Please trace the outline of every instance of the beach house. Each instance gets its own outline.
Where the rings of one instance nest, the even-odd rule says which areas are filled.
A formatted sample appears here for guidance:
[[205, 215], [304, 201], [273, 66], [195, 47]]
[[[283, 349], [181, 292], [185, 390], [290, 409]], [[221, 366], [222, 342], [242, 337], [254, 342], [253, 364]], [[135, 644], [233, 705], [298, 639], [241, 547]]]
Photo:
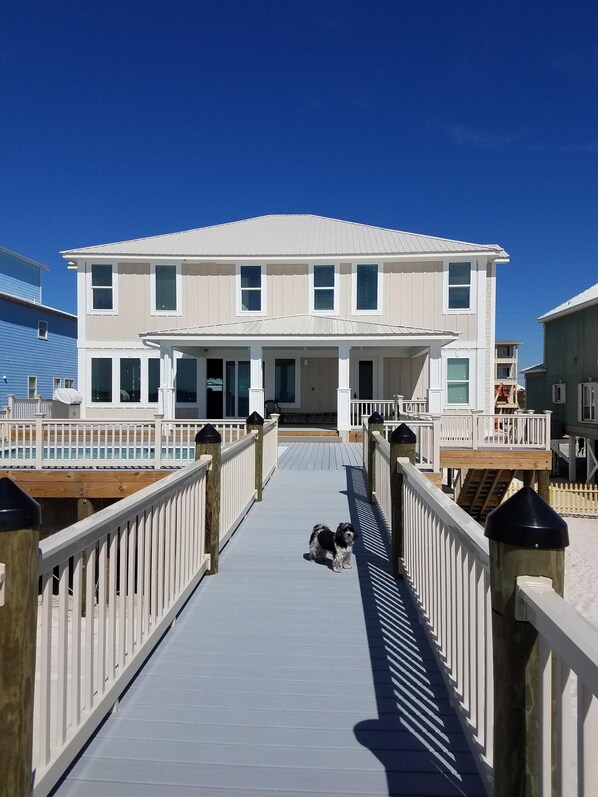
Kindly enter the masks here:
[[170, 418], [235, 418], [276, 405], [285, 416], [308, 422], [315, 417], [332, 423], [344, 437], [351, 427], [351, 402], [400, 397], [418, 400], [429, 413], [470, 410], [493, 411], [495, 387], [495, 265], [508, 262], [508, 254], [498, 244], [476, 244], [310, 215], [268, 215], [170, 234], [65, 250], [62, 254], [77, 274], [79, 333], [79, 389], [83, 396], [82, 415], [87, 418], [148, 417], [159, 412]]

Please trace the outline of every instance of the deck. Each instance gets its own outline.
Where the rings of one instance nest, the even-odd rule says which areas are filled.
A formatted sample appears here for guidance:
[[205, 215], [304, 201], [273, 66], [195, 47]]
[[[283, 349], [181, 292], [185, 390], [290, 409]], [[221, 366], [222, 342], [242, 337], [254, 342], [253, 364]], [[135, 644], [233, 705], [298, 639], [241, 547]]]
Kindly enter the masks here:
[[[269, 793], [294, 795], [481, 795], [485, 793], [407, 588], [390, 577], [386, 532], [375, 509], [366, 502], [360, 445], [292, 443], [282, 444], [279, 468], [265, 489], [263, 503], [255, 505], [223, 553], [218, 576], [205, 578], [172, 628], [124, 696], [119, 711], [108, 718], [55, 791], [56, 797], [102, 796], [249, 797]], [[306, 559], [310, 527], [321, 520], [332, 526], [349, 517], [360, 532], [353, 569], [340, 574]]]

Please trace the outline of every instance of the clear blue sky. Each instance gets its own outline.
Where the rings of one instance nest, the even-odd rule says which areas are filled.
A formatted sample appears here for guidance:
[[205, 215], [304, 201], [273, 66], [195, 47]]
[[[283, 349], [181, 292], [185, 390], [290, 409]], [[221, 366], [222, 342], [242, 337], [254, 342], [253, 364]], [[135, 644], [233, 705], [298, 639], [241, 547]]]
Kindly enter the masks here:
[[598, 5], [595, 0], [488, 2], [481, 0], [196, 0], [51, 0], [0, 3], [0, 244], [51, 266], [44, 278], [44, 302], [75, 312], [75, 281], [58, 252], [62, 249], [175, 231], [269, 213], [312, 213], [410, 231], [482, 243], [499, 243], [511, 254], [511, 263], [498, 269], [497, 336], [521, 339], [523, 366], [542, 360], [542, 329], [535, 318], [598, 280]]

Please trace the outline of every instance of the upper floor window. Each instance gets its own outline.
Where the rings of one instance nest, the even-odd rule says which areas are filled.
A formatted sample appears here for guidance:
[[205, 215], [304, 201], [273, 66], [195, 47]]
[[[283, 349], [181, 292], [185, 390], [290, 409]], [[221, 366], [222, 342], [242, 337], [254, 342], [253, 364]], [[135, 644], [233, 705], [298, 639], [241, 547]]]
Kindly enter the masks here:
[[113, 268], [111, 264], [92, 264], [91, 269], [91, 304], [92, 310], [99, 311], [115, 311], [114, 281]]
[[449, 310], [467, 310], [471, 309], [471, 280], [472, 278], [470, 262], [449, 262], [448, 267], [448, 303], [447, 305]]
[[512, 347], [507, 345], [500, 345], [496, 346], [496, 358], [512, 358], [513, 354]]
[[312, 308], [314, 312], [335, 312], [336, 308], [335, 293], [336, 280], [335, 265], [314, 265], [312, 275]]
[[552, 385], [552, 399], [553, 403], [557, 403], [561, 404], [566, 402], [566, 385], [563, 383], [557, 383]]
[[240, 313], [262, 313], [265, 305], [264, 296], [263, 275], [262, 266], [256, 265], [239, 266], [238, 273], [238, 309]]
[[465, 358], [452, 358], [447, 360], [447, 404], [469, 404], [469, 359]]
[[152, 278], [151, 282], [152, 290], [152, 312], [157, 313], [170, 313], [177, 314], [181, 311], [179, 306], [181, 290], [181, 269], [180, 265], [156, 265], [152, 267]]
[[379, 314], [382, 310], [381, 305], [381, 273], [377, 264], [356, 264], [354, 272], [354, 312], [369, 313]]
[[38, 393], [37, 392], [37, 376], [28, 376], [28, 398], [32, 399], [37, 397]]
[[598, 387], [598, 383], [585, 383], [579, 385], [580, 391], [580, 412], [579, 421], [596, 422], [598, 418], [597, 411]]
[[48, 322], [43, 320], [38, 320], [38, 338], [45, 340], [48, 338]]

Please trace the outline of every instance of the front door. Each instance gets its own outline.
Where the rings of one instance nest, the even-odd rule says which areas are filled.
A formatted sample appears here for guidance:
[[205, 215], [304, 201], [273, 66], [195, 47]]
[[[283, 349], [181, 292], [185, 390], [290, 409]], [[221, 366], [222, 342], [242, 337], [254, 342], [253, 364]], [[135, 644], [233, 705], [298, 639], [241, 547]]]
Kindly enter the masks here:
[[358, 398], [361, 400], [372, 400], [374, 395], [373, 390], [374, 364], [372, 360], [359, 360], [358, 365]]
[[239, 361], [227, 360], [225, 363], [225, 387], [224, 391], [225, 399], [225, 417], [242, 418], [247, 418], [249, 411], [250, 361]]

